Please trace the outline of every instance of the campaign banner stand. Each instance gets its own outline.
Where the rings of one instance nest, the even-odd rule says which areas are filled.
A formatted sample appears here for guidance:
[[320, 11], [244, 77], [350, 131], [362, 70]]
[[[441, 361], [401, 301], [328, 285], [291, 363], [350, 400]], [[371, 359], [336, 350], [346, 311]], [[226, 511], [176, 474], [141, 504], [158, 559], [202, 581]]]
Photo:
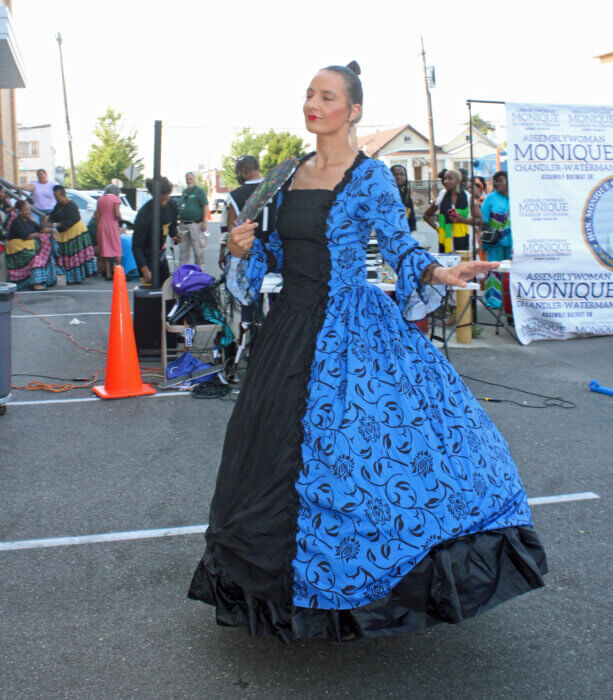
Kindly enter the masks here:
[[516, 331], [523, 345], [537, 339], [562, 339], [572, 337], [613, 334], [613, 107], [507, 103], [507, 140], [510, 212], [514, 251], [511, 278], [511, 291]]

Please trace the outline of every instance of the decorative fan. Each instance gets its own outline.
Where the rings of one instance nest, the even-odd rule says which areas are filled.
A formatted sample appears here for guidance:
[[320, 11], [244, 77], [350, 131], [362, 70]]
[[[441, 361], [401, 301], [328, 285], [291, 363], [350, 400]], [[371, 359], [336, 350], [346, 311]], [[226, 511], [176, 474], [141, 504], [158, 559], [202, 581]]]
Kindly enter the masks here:
[[237, 226], [243, 223], [247, 220], [254, 221], [290, 177], [299, 164], [298, 159], [292, 156], [270, 170], [248, 199], [236, 220], [235, 225]]

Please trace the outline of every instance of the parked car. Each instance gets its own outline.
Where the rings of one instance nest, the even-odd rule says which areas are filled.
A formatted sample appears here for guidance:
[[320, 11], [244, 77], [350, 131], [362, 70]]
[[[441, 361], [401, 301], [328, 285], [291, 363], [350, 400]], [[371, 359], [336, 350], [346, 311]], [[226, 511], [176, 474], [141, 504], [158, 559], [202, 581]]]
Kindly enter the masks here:
[[66, 191], [67, 196], [77, 205], [83, 222], [88, 225], [96, 210], [96, 199], [85, 192], [67, 188]]
[[[120, 203], [120, 210], [121, 222], [126, 224], [127, 228], [132, 229], [137, 212], [132, 208], [125, 194], [119, 193]], [[89, 190], [82, 193], [88, 195], [97, 201], [105, 192], [102, 190]]]
[[210, 205], [210, 209], [211, 213], [217, 213], [224, 214], [227, 204], [224, 199], [214, 199]]

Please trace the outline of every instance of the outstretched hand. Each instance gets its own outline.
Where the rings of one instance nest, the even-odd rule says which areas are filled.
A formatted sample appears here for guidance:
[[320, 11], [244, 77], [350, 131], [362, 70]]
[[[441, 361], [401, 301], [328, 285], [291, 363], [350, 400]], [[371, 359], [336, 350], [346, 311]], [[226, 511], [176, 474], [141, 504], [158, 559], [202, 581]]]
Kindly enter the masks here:
[[463, 262], [451, 268], [437, 267], [432, 273], [433, 284], [444, 284], [449, 286], [466, 287], [467, 282], [479, 274], [486, 273], [499, 267], [499, 262], [472, 261], [470, 262]]

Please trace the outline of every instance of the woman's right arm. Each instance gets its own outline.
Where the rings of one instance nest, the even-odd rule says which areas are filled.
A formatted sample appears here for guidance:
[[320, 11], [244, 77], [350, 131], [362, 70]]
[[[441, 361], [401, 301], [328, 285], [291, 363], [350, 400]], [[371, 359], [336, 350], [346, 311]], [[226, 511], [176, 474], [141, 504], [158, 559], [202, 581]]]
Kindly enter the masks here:
[[228, 241], [228, 254], [226, 260], [226, 285], [229, 292], [243, 305], [250, 305], [259, 292], [265, 275], [270, 272], [276, 273], [281, 271], [283, 260], [282, 244], [277, 231], [273, 231], [266, 243], [255, 237], [254, 232], [257, 225], [249, 222], [233, 228]]
[[434, 219], [434, 215], [438, 208], [436, 202], [432, 202], [424, 213], [423, 218], [434, 230], [438, 232], [438, 227]]

